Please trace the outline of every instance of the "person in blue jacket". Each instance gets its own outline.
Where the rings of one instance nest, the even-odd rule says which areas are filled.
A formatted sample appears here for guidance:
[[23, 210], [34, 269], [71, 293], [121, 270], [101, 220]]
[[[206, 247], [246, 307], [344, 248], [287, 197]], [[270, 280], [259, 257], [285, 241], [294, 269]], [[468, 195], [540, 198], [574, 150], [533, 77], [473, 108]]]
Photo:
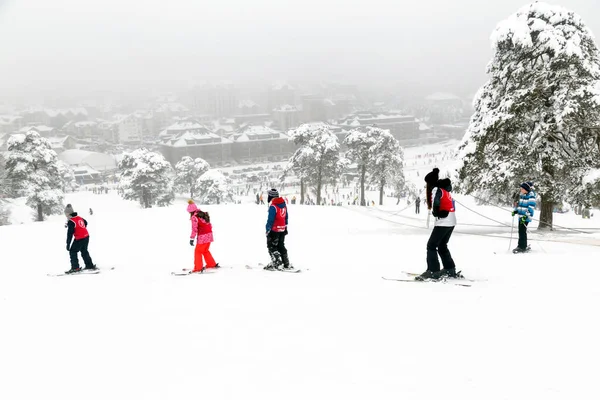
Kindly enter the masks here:
[[520, 186], [520, 195], [517, 203], [512, 213], [512, 216], [519, 215], [519, 229], [518, 227], [519, 237], [517, 248], [513, 249], [513, 253], [521, 253], [526, 252], [530, 249], [527, 244], [527, 225], [531, 222], [535, 212], [536, 202], [536, 195], [533, 182], [523, 182]]
[[265, 268], [270, 270], [279, 269], [292, 269], [289, 260], [287, 250], [285, 246], [285, 237], [288, 233], [287, 227], [288, 223], [288, 214], [286, 204], [284, 199], [280, 197], [277, 189], [271, 189], [268, 193], [268, 201], [269, 205], [268, 218], [266, 225], [267, 246], [271, 261]]

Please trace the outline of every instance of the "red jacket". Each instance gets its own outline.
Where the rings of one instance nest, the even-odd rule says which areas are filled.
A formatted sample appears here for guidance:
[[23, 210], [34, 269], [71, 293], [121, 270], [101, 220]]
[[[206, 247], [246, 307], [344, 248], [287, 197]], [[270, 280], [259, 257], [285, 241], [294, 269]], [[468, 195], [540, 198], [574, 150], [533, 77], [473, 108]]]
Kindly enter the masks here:
[[212, 227], [211, 223], [205, 221], [205, 220], [194, 215], [191, 220], [192, 222], [192, 232], [190, 238], [194, 238], [197, 236], [204, 235], [210, 233], [212, 233]]
[[75, 216], [70, 219], [74, 224], [74, 228], [73, 235], [75, 239], [76, 240], [80, 240], [85, 238], [89, 236], [89, 234], [87, 228], [86, 229], [87, 224], [85, 220], [81, 217], [79, 216]]

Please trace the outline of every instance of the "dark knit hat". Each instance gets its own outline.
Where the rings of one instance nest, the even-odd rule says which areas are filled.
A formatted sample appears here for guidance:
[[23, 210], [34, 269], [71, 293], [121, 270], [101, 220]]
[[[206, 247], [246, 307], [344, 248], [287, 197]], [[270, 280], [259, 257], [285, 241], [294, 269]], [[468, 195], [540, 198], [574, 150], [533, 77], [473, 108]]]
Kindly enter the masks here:
[[434, 168], [431, 172], [426, 175], [424, 179], [426, 183], [427, 183], [431, 185], [435, 185], [439, 179], [439, 170], [438, 168]]
[[71, 204], [67, 204], [65, 208], [64, 212], [67, 217], [71, 216], [74, 212], [73, 208]]
[[534, 186], [533, 182], [524, 182], [519, 186], [528, 192], [530, 192], [534, 187]]
[[272, 189], [268, 191], [268, 202], [271, 202], [272, 199], [277, 198], [279, 197], [279, 193], [276, 189]]

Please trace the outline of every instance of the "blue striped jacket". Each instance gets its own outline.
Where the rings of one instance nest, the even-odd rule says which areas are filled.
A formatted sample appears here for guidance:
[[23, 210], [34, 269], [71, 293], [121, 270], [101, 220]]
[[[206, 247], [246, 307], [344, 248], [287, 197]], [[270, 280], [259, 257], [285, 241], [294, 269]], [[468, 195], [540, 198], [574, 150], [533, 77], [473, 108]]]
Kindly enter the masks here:
[[518, 215], [522, 216], [526, 216], [527, 222], [531, 222], [534, 215], [536, 204], [536, 193], [532, 190], [528, 193], [520, 195], [519, 201], [515, 209]]

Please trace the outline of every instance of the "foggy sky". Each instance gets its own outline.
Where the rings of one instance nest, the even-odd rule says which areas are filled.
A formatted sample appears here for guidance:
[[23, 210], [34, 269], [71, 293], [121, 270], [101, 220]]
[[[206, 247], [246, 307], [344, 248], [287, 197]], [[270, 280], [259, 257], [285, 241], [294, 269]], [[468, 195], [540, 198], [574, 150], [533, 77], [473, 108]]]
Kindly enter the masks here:
[[[496, 24], [526, 4], [526, 0], [260, 0], [0, 0], [0, 91], [13, 91], [25, 88], [86, 89], [117, 87], [121, 85], [157, 85], [167, 83], [187, 83], [226, 79], [236, 82], [250, 82], [295, 79], [322, 81], [327, 80], [384, 86], [399, 83], [411, 87], [425, 87], [432, 90], [453, 90], [463, 94], [472, 93], [486, 80], [485, 67], [491, 56], [489, 37]], [[596, 35], [600, 35], [600, 13], [597, 0], [550, 0], [581, 14]]]

